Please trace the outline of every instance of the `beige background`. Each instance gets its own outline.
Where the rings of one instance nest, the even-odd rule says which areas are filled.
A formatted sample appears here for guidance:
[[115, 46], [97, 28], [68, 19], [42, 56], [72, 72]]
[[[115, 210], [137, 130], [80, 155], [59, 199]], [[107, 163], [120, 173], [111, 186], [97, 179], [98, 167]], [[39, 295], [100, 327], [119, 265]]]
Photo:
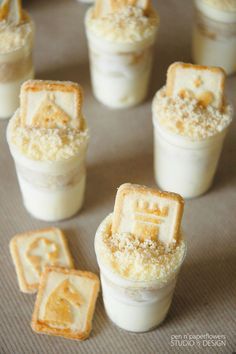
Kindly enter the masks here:
[[[230, 353], [236, 350], [236, 340], [233, 334], [235, 327], [235, 278], [236, 264], [235, 260], [236, 174], [236, 123], [232, 124], [225, 146], [213, 187], [205, 196], [186, 202], [183, 224], [188, 241], [188, 254], [178, 282], [173, 304], [166, 320], [161, 327], [147, 334], [131, 334], [117, 328], [108, 320], [103, 307], [101, 296], [98, 301], [90, 339], [82, 343], [33, 333], [30, 327], [30, 322], [35, 296], [20, 294], [15, 273], [8, 249], [9, 240], [14, 234], [37, 228], [45, 227], [51, 224], [33, 219], [26, 211], [23, 206], [12, 160], [6, 144], [5, 133], [7, 121], [1, 121], [0, 126], [0, 202], [0, 232], [1, 240], [0, 257], [1, 295], [0, 308], [0, 354], [27, 354], [99, 353], [103, 354], [130, 353], [168, 353], [172, 352], [197, 353]], [[176, 60], [190, 61], [190, 48], [192, 13], [192, 2], [188, 0], [158, 0], [158, 7], [161, 17], [161, 27], [155, 53], [155, 62], [150, 93], [147, 101], [141, 106], [126, 110], [114, 111], [108, 109], [97, 102], [91, 94], [87, 51], [83, 23], [83, 19], [87, 6], [74, 0], [36, 0], [25, 2], [36, 23], [37, 31], [35, 57], [37, 78], [78, 81], [85, 88], [85, 100], [84, 109], [91, 131], [91, 140], [88, 156], [88, 174], [86, 200], [82, 212], [70, 220], [54, 224], [64, 229], [68, 237], [71, 250], [79, 269], [87, 269], [98, 273], [93, 246], [94, 234], [99, 223], [112, 210], [117, 186], [127, 181], [154, 186], [152, 146], [151, 99], [157, 89], [164, 84], [166, 70], [169, 64]], [[227, 336], [227, 347], [219, 348], [171, 348], [170, 343], [171, 334], [219, 334]], [[236, 80], [235, 75], [227, 80], [227, 91], [231, 99], [236, 91]]]

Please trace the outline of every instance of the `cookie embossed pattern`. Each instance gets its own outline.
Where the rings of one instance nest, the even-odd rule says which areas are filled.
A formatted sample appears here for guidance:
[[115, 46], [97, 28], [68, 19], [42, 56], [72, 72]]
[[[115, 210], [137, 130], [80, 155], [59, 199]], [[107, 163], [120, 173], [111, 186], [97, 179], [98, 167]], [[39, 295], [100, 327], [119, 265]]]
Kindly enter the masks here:
[[224, 86], [225, 78], [225, 74], [222, 68], [201, 66], [177, 62], [171, 65], [168, 70], [166, 86], [159, 90], [154, 97], [152, 106], [154, 133], [154, 166], [157, 185], [164, 190], [170, 190], [180, 194], [186, 198], [196, 197], [206, 192], [210, 187], [214, 177], [226, 134], [233, 117], [233, 113], [232, 106], [226, 101]]
[[49, 221], [61, 220], [72, 216], [82, 207], [84, 195], [86, 176], [86, 170], [85, 161], [88, 142], [89, 138], [88, 131], [82, 112], [83, 97], [81, 88], [78, 84], [70, 82], [30, 80], [21, 86], [20, 107], [9, 122], [7, 133], [7, 138], [12, 155], [15, 161], [17, 174], [26, 209], [36, 218]]
[[46, 229], [38, 230], [16, 235], [11, 239], [10, 246], [10, 251], [16, 271], [19, 285], [21, 291], [27, 293], [33, 293], [37, 291], [39, 286], [40, 277], [46, 265], [51, 265], [69, 268], [73, 268], [73, 260], [70, 254], [65, 236], [59, 229], [53, 227]]
[[157, 326], [165, 319], [171, 303], [178, 274], [186, 253], [186, 245], [180, 228], [183, 210], [183, 200], [178, 194], [164, 192], [138, 185], [124, 184], [118, 188], [114, 209], [114, 213], [107, 216], [100, 225], [95, 236], [95, 250], [100, 270], [104, 305], [109, 318], [117, 325], [126, 330], [134, 332], [145, 332]]
[[70, 339], [84, 340], [89, 337], [92, 327], [92, 321], [99, 289], [99, 280], [97, 276], [90, 272], [71, 269], [65, 269], [57, 267], [46, 267], [42, 275], [33, 313], [31, 325], [35, 332], [64, 337]]

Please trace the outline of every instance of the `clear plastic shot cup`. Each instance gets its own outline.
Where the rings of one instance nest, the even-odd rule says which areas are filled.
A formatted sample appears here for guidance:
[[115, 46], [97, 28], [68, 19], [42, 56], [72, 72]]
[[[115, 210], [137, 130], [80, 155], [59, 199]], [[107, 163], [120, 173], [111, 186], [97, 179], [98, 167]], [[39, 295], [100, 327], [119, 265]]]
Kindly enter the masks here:
[[89, 50], [90, 66], [93, 93], [98, 100], [104, 104], [112, 108], [123, 108], [136, 105], [143, 101], [147, 94], [148, 87], [152, 65], [153, 53], [153, 46], [155, 41], [157, 30], [151, 32], [150, 36], [138, 42], [125, 43], [107, 40], [107, 39], [97, 35], [90, 29], [89, 22], [89, 18], [91, 17], [92, 9], [89, 9], [86, 15], [85, 24]]
[[[103, 258], [100, 254], [99, 249], [99, 239], [101, 236], [101, 229], [108, 219], [105, 219], [99, 227], [95, 237], [95, 250], [100, 270], [103, 300], [106, 312], [111, 321], [120, 328], [132, 332], [144, 332], [152, 330], [163, 322], [167, 314], [171, 304], [178, 275], [186, 253], [186, 248], [181, 261], [177, 268], [173, 269], [173, 271], [166, 281], [155, 280], [149, 281], [137, 281], [125, 278], [115, 272], [105, 264]], [[111, 217], [108, 215], [109, 221], [111, 227]]]
[[16, 171], [25, 207], [30, 214], [36, 218], [46, 221], [55, 221], [65, 219], [70, 217], [77, 213], [82, 206], [84, 197], [86, 177], [86, 168], [85, 161], [86, 157], [87, 143], [83, 144], [78, 154], [70, 158], [62, 160], [56, 161], [33, 160], [22, 154], [16, 146], [11, 143], [10, 130], [8, 125], [7, 134], [7, 138], [11, 154], [15, 162]]
[[95, 2], [95, 0], [77, 0], [77, 2], [79, 2], [87, 4], [91, 4]]
[[229, 74], [236, 72], [236, 11], [229, 11], [209, 5], [205, 0], [195, 0], [195, 17], [193, 33], [192, 48], [192, 54], [194, 62], [197, 64], [215, 66], [220, 66]]
[[223, 144], [228, 128], [226, 128], [221, 132], [211, 137], [201, 140], [192, 140], [191, 138], [175, 134], [165, 128], [159, 124], [157, 119], [154, 114], [153, 120], [154, 130], [154, 167], [156, 183], [163, 190], [170, 190], [179, 194], [186, 198], [191, 198], [196, 197], [204, 193], [210, 188], [216, 171]]
[[32, 21], [28, 15], [25, 15], [28, 21], [28, 22], [18, 26], [20, 31], [20, 26], [27, 26], [28, 30], [27, 34], [24, 34], [24, 37], [19, 45], [20, 46], [13, 45], [12, 49], [7, 48], [6, 50], [0, 47], [0, 119], [10, 118], [19, 106], [19, 97], [21, 84], [25, 81], [34, 77], [34, 71], [32, 54], [34, 38], [34, 25]]

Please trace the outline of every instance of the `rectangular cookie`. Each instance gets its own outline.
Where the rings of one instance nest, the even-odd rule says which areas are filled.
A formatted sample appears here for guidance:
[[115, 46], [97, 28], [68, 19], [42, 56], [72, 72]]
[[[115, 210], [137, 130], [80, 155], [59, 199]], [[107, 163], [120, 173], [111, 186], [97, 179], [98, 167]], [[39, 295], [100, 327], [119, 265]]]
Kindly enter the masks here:
[[55, 265], [68, 268], [73, 268], [73, 260], [69, 251], [66, 239], [61, 230], [57, 228], [52, 227], [45, 229], [32, 231], [17, 235], [12, 238], [10, 242], [10, 251], [16, 271], [19, 285], [21, 291], [27, 293], [33, 293], [37, 291], [41, 274], [46, 264], [47, 265]]
[[28, 80], [21, 86], [20, 99], [20, 104], [21, 126], [31, 126], [43, 128], [66, 128], [68, 127], [78, 129], [82, 127], [82, 117], [81, 112], [83, 97], [82, 88], [76, 83], [71, 82], [34, 80]]
[[179, 96], [183, 98], [188, 97], [197, 99], [200, 105], [204, 107], [210, 105], [220, 110], [223, 108], [224, 100], [224, 93], [225, 79], [226, 75], [223, 69], [218, 67], [213, 67], [196, 65], [178, 62], [174, 62], [169, 68], [167, 74], [166, 92], [167, 96], [174, 97]]
[[130, 233], [134, 235], [142, 241], [146, 239], [158, 240], [167, 245], [178, 241], [179, 234], [183, 210], [184, 202], [181, 196], [174, 193], [164, 192], [139, 185], [126, 183], [119, 187], [116, 197], [114, 209], [112, 229], [112, 233]]
[[83, 340], [88, 337], [92, 328], [92, 321], [99, 289], [99, 280], [97, 276], [91, 272], [65, 269], [54, 267], [46, 267], [42, 275], [33, 313], [31, 325], [32, 329], [36, 332], [65, 337], [65, 338]]

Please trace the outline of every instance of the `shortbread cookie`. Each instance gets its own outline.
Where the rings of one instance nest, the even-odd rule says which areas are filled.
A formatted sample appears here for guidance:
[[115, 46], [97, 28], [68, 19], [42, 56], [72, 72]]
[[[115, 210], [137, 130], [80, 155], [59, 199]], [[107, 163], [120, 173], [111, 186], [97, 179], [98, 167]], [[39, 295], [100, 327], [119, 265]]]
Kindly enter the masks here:
[[69, 251], [66, 239], [64, 235], [60, 229], [53, 228], [38, 230], [16, 235], [10, 242], [10, 250], [16, 270], [19, 286], [21, 291], [27, 293], [32, 293], [37, 291], [41, 274], [46, 264], [47, 265], [54, 265], [67, 268], [73, 268], [73, 261]]
[[120, 1], [114, 0], [96, 0], [94, 8], [94, 17], [100, 18], [107, 15], [108, 14], [112, 13], [117, 12], [123, 8], [129, 6], [134, 6], [140, 8], [144, 10], [144, 12], [148, 12], [151, 6], [151, 0], [118, 0]]
[[0, 9], [0, 21], [5, 20], [10, 23], [18, 24], [22, 21], [23, 17], [23, 14], [21, 0], [4, 0], [1, 2]]
[[50, 81], [36, 80], [29, 80], [24, 83], [21, 88], [20, 99], [20, 104], [21, 122], [22, 126], [30, 126], [44, 128], [66, 128], [68, 127], [78, 129], [82, 127], [83, 122], [81, 112], [83, 98], [82, 89], [78, 84], [71, 82]]
[[226, 76], [224, 70], [218, 67], [212, 67], [189, 64], [177, 62], [171, 65], [168, 70], [167, 76], [167, 80], [166, 91], [167, 96], [175, 97], [179, 96], [183, 98], [188, 97], [197, 99], [200, 105], [204, 107], [210, 105], [220, 110], [222, 109], [224, 101], [224, 92], [225, 78]]
[[130, 233], [142, 240], [148, 239], [157, 240], [157, 239], [167, 245], [178, 240], [184, 202], [181, 196], [175, 193], [163, 192], [143, 186], [128, 183], [120, 186], [117, 193], [115, 203], [112, 229], [112, 233]]
[[35, 305], [31, 326], [34, 331], [74, 339], [84, 340], [89, 336], [92, 326], [92, 320], [99, 289], [99, 278], [94, 274], [89, 272], [76, 270], [71, 270], [53, 267], [46, 267], [42, 275]]

